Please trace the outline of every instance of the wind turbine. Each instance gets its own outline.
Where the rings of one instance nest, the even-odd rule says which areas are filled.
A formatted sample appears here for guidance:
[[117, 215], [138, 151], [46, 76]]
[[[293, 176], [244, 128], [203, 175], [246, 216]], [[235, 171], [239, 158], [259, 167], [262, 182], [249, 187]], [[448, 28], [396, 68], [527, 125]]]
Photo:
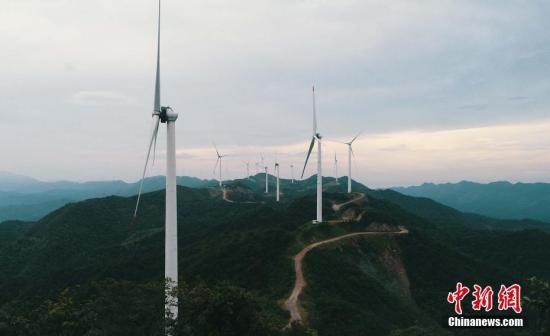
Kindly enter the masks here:
[[334, 157], [334, 161], [335, 177], [335, 182], [338, 186], [339, 183], [338, 176], [338, 160], [335, 152]]
[[279, 164], [276, 160], [275, 166], [276, 178], [276, 200], [278, 203], [280, 199], [280, 195], [279, 178]]
[[316, 219], [314, 223], [322, 223], [322, 148], [321, 135], [317, 131], [316, 107], [315, 104], [315, 92], [313, 86], [312, 90], [313, 104], [313, 134], [312, 138], [306, 158], [301, 177], [303, 178], [304, 173], [310, 156], [314, 146], [316, 142], [317, 144], [317, 200]]
[[[269, 192], [268, 183], [268, 167], [266, 166], [264, 166], [265, 172], [265, 193], [268, 193]], [[262, 157], [262, 161], [263, 163], [263, 159]]]
[[226, 156], [227, 155], [221, 155], [218, 150], [215, 144], [215, 143], [213, 144], [217, 155], [217, 159], [216, 164], [214, 168], [214, 173], [215, 175], [215, 171], [219, 164], [219, 185], [221, 189], [223, 187], [222, 178], [222, 158]]
[[262, 154], [260, 154], [261, 158], [261, 164], [264, 168], [265, 174], [265, 193], [267, 193], [269, 192], [268, 181], [268, 166], [266, 165], [264, 165], [264, 158]]
[[246, 165], [247, 175], [247, 179], [250, 180], [250, 163], [249, 161], [245, 162], [244, 161], [242, 162]]
[[292, 164], [290, 165], [291, 171], [291, 182], [293, 185], [295, 180], [294, 177], [294, 165]]
[[[166, 290], [165, 317], [176, 321], [178, 316], [178, 298], [174, 291], [177, 287], [178, 281], [178, 249], [177, 226], [177, 200], [176, 177], [176, 164], [175, 125], [178, 115], [168, 106], [161, 106], [160, 85], [160, 47], [161, 5], [159, 0], [157, 47], [157, 57], [154, 102], [154, 106], [152, 114], [153, 120], [153, 129], [148, 148], [134, 213], [134, 221], [136, 217], [138, 209], [144, 180], [152, 147], [156, 142], [159, 127], [159, 123], [165, 123], [167, 127], [166, 174], [165, 207], [165, 274]], [[169, 335], [171, 331], [167, 329]]]
[[353, 142], [360, 136], [362, 132], [360, 132], [350, 141], [345, 143], [348, 147], [348, 193], [351, 193], [351, 189], [352, 177], [351, 178], [352, 172], [352, 154], [355, 159], [355, 156], [352, 147]]

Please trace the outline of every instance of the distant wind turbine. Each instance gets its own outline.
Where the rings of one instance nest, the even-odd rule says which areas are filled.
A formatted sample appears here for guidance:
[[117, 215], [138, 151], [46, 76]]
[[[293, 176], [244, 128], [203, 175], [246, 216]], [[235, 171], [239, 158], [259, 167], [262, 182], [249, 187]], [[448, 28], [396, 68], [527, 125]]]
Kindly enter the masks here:
[[306, 158], [301, 177], [303, 178], [304, 173], [310, 156], [314, 146], [316, 142], [317, 144], [317, 184], [317, 200], [316, 219], [314, 223], [322, 223], [322, 148], [321, 135], [317, 131], [316, 107], [315, 104], [315, 93], [314, 86], [312, 90], [313, 96], [313, 134], [312, 138]]
[[[178, 115], [169, 107], [161, 106], [160, 87], [160, 23], [161, 8], [159, 0], [157, 47], [157, 57], [154, 102], [154, 106], [152, 116], [154, 125], [146, 156], [145, 163], [138, 193], [134, 215], [134, 221], [137, 216], [138, 209], [144, 180], [152, 147], [156, 142], [159, 127], [159, 123], [166, 123], [167, 129], [166, 173], [165, 208], [165, 272], [166, 290], [165, 317], [176, 321], [178, 316], [178, 299], [174, 289], [177, 288], [178, 280], [178, 250], [177, 227], [177, 201], [176, 178], [176, 164], [175, 125]], [[169, 329], [165, 329], [168, 335], [173, 332]]]
[[335, 183], [338, 184], [339, 184], [338, 175], [338, 161], [336, 153], [334, 155], [334, 161], [335, 177]]
[[352, 147], [353, 142], [360, 136], [362, 132], [360, 132], [350, 141], [345, 143], [348, 147], [348, 193], [351, 193], [352, 189], [351, 185], [352, 183], [352, 154], [355, 159], [355, 156]]
[[265, 193], [267, 193], [269, 192], [268, 181], [268, 166], [266, 165], [264, 165], [264, 159], [263, 154], [260, 154], [261, 160], [261, 166], [265, 167], [264, 168], [265, 174]]
[[265, 172], [265, 193], [268, 193], [269, 192], [268, 183], [268, 167], [266, 166], [264, 166]]
[[295, 180], [294, 177], [294, 165], [292, 164], [290, 165], [291, 171], [291, 182], [293, 185]]
[[277, 162], [275, 163], [276, 181], [276, 200], [278, 203], [280, 199], [280, 195], [279, 178], [279, 163]]
[[250, 180], [250, 162], [246, 161], [248, 162], [243, 162], [246, 166], [247, 175], [247, 179]]
[[222, 187], [223, 187], [222, 176], [222, 158], [226, 156], [227, 155], [221, 155], [218, 150], [215, 144], [215, 143], [213, 144], [217, 155], [217, 159], [216, 164], [214, 168], [214, 174], [219, 165], [219, 186]]

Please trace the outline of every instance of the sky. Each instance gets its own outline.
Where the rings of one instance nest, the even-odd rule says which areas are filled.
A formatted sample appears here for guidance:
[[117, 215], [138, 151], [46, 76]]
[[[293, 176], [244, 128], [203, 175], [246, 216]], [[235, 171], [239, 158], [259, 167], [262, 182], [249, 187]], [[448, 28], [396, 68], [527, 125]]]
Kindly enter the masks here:
[[[223, 178], [241, 177], [246, 174], [245, 162], [250, 161], [252, 174], [262, 155], [271, 172], [275, 159], [281, 163], [281, 176], [290, 177], [290, 164], [295, 165], [295, 176], [300, 175], [311, 134], [312, 103], [311, 86], [315, 85], [319, 130], [323, 137], [323, 167], [325, 175], [334, 175], [334, 158], [336, 154], [340, 176], [348, 171], [346, 147], [337, 141], [346, 141], [363, 132], [354, 145], [353, 177], [371, 187], [413, 185], [425, 182], [496, 181], [550, 182], [550, 22], [545, 14], [550, 12], [550, 1], [408, 1], [248, 0], [238, 1], [206, 0], [162, 1], [161, 76], [162, 104], [171, 106], [180, 114], [176, 125], [178, 174], [212, 178], [216, 158], [212, 143], [225, 155]], [[0, 169], [45, 180], [139, 180], [151, 127], [156, 49], [157, 2], [153, 0], [85, 1], [59, 0], [0, 0], [3, 9], [0, 13]], [[165, 127], [160, 128], [155, 164], [147, 175], [164, 174]], [[304, 175], [313, 174], [315, 166], [309, 165]]]

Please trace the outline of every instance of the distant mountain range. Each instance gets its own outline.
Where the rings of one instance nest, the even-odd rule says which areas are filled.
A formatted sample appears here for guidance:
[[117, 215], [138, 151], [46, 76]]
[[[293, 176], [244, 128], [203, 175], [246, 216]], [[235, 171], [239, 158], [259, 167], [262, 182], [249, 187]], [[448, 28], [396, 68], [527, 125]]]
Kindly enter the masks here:
[[418, 197], [426, 197], [461, 211], [475, 213], [502, 219], [522, 219], [527, 218], [550, 222], [550, 183], [522, 183], [496, 182], [485, 184], [463, 181], [458, 183], [435, 184], [431, 183], [426, 183], [419, 186], [407, 187], [397, 187], [392, 189], [406, 195]]
[[[352, 336], [365, 334], [377, 336], [420, 335], [428, 336], [475, 335], [541, 335], [538, 320], [545, 321], [534, 306], [524, 305], [528, 326], [503, 333], [502, 329], [463, 330], [444, 328], [444, 322], [454, 309], [445, 299], [458, 280], [469, 286], [478, 283], [496, 288], [500, 284], [521, 283], [527, 296], [532, 294], [527, 279], [534, 276], [550, 280], [550, 224], [530, 220], [499, 220], [479, 215], [463, 213], [429, 199], [407, 196], [392, 190], [372, 190], [354, 181], [354, 191], [367, 195], [361, 198], [346, 193], [345, 184], [326, 177], [323, 210], [327, 222], [312, 225], [311, 219], [315, 217], [315, 177], [299, 181], [282, 180], [282, 202], [275, 202], [273, 193], [264, 193], [265, 175], [259, 174], [248, 180], [227, 181], [226, 193], [217, 188], [178, 188], [179, 270], [182, 287], [180, 324], [186, 328], [176, 335], [243, 335], [247, 336], [332, 335]], [[35, 222], [10, 221], [0, 224], [0, 335], [163, 335], [164, 191], [144, 193], [138, 219], [131, 221], [136, 198], [112, 196], [67, 204]], [[394, 231], [405, 227], [409, 233], [397, 236], [384, 234], [341, 240], [312, 250], [303, 261], [307, 286], [299, 299], [306, 320], [303, 328], [284, 329], [290, 317], [282, 304], [292, 291], [295, 275], [293, 257], [307, 245], [352, 233], [370, 231]], [[467, 314], [474, 314], [469, 303], [463, 306]], [[269, 181], [271, 191], [275, 180], [271, 175]]]
[[[429, 198], [443, 204], [464, 212], [473, 213], [500, 219], [532, 219], [541, 221], [550, 222], [550, 183], [521, 183], [497, 182], [485, 184], [463, 181], [464, 182], [440, 184], [426, 183], [419, 186], [405, 187], [395, 187], [391, 189], [403, 194], [411, 196]], [[65, 181], [45, 182], [29, 177], [0, 171], [0, 221], [13, 220], [33, 221], [41, 218], [52, 211], [59, 208], [68, 203], [94, 198], [109, 196], [131, 196], [137, 194], [139, 186], [139, 181], [131, 183], [119, 180], [107, 181], [79, 182]], [[196, 188], [212, 187], [217, 185], [217, 180], [208, 180], [185, 176], [179, 176], [177, 180], [178, 185], [187, 187]], [[165, 185], [165, 178], [161, 176], [145, 178], [143, 192], [149, 192], [164, 189]], [[332, 179], [327, 177], [327, 184]], [[257, 188], [253, 183], [250, 187]], [[361, 185], [354, 181], [354, 185]], [[259, 178], [264, 178], [259, 174]], [[263, 189], [263, 185], [258, 188]]]
[[[139, 186], [139, 181], [130, 183], [119, 180], [109, 181], [85, 182], [82, 183], [67, 181], [43, 182], [30, 177], [4, 172], [0, 172], [0, 221], [9, 220], [37, 220], [54, 210], [68, 203], [93, 198], [109, 196], [129, 196], [137, 194]], [[204, 180], [192, 177], [180, 176], [177, 180], [178, 185], [195, 188], [214, 186], [217, 182], [213, 180]], [[164, 189], [165, 185], [165, 179], [162, 175], [144, 179], [143, 192], [149, 192]]]

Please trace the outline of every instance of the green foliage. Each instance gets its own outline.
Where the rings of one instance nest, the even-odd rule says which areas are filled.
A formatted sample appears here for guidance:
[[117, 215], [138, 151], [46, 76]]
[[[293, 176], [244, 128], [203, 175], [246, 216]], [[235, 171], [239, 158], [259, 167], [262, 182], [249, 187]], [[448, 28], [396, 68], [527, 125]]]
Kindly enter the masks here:
[[413, 326], [405, 329], [397, 329], [390, 332], [389, 336], [437, 336], [441, 335], [441, 331], [417, 326]]
[[530, 218], [550, 223], [550, 183], [520, 183], [498, 182], [483, 184], [463, 181], [455, 184], [424, 184], [420, 186], [394, 189], [404, 194], [419, 197], [427, 197], [446, 205], [451, 206], [462, 211], [476, 213], [497, 218], [504, 218], [517, 219]]
[[[439, 319], [452, 309], [444, 299], [456, 282], [493, 284], [520, 280], [534, 275], [545, 277], [550, 268], [548, 254], [549, 235], [536, 231], [497, 231], [500, 221], [464, 214], [431, 201], [415, 199], [392, 192], [372, 191], [358, 185], [353, 186], [369, 193], [367, 203], [346, 205], [363, 214], [361, 221], [312, 224], [315, 213], [315, 179], [309, 179], [292, 184], [282, 180], [283, 200], [279, 205], [263, 194], [262, 173], [250, 180], [242, 180], [230, 187], [235, 203], [224, 202], [219, 189], [178, 188], [179, 267], [180, 271], [180, 315], [177, 329], [178, 335], [389, 335], [445, 335]], [[0, 335], [162, 335], [164, 330], [164, 266], [164, 192], [145, 193], [137, 222], [130, 222], [135, 198], [109, 197], [70, 204], [50, 214], [9, 239], [0, 248]], [[280, 306], [293, 287], [294, 271], [291, 257], [309, 243], [371, 228], [374, 223], [395, 231], [400, 226], [408, 227], [410, 234], [398, 237], [380, 236], [345, 240], [312, 250], [303, 263], [308, 285], [300, 298], [307, 324], [287, 327], [288, 315]], [[332, 207], [333, 202], [346, 202], [350, 195], [339, 193], [335, 184], [326, 195], [323, 206], [327, 218], [338, 218]], [[506, 227], [521, 226], [523, 222], [508, 222]]]
[[523, 298], [528, 307], [535, 312], [535, 324], [537, 329], [544, 335], [550, 335], [550, 282], [536, 277], [533, 277], [528, 280], [528, 289], [527, 293]]
[[202, 283], [190, 289], [185, 288], [180, 291], [180, 304], [181, 314], [177, 328], [177, 335], [200, 335], [223, 336], [241, 335], [246, 336], [266, 336], [279, 334], [280, 327], [278, 323], [263, 313], [259, 298], [250, 292], [240, 288], [225, 284], [208, 287]]

